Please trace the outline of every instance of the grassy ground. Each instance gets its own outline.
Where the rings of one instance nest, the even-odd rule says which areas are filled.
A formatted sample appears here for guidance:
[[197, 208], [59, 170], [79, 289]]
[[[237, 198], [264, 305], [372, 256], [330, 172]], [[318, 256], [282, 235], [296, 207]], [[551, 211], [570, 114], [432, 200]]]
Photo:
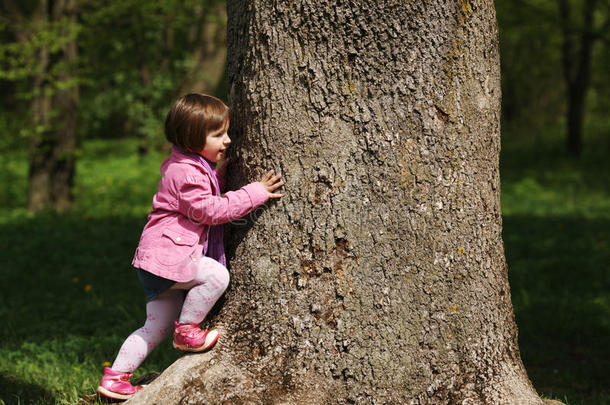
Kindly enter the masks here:
[[[137, 158], [136, 145], [129, 141], [88, 141], [78, 168], [77, 190], [78, 204], [70, 215], [59, 216], [49, 213], [32, 215], [23, 210], [26, 175], [23, 155], [0, 156], [0, 202], [5, 209], [0, 214], [0, 238], [2, 242], [0, 284], [0, 398], [7, 404], [74, 404], [84, 395], [94, 393], [104, 362], [111, 362], [124, 338], [144, 320], [144, 302], [134, 273], [130, 273], [130, 262], [158, 180], [158, 167], [164, 156], [154, 154], [143, 159]], [[610, 285], [608, 240], [610, 236], [610, 164], [606, 159], [608, 145], [588, 149], [583, 160], [578, 163], [561, 156], [559, 143], [543, 138], [505, 144], [502, 157], [504, 237], [523, 360], [534, 384], [543, 396], [560, 399], [571, 405], [610, 404], [606, 367], [610, 356]], [[135, 376], [164, 369], [179, 356], [166, 340], [143, 364]]]
[[[90, 141], [85, 144], [84, 155], [79, 164], [77, 186], [78, 204], [72, 214], [61, 216], [48, 213], [33, 216], [22, 209], [25, 201], [21, 194], [25, 181], [25, 168], [6, 161], [0, 163], [0, 169], [11, 178], [12, 188], [3, 188], [2, 203], [10, 208], [0, 213], [0, 238], [3, 248], [0, 299], [0, 397], [8, 404], [27, 404], [76, 403], [81, 395], [95, 392], [104, 362], [111, 362], [125, 337], [140, 325], [145, 318], [143, 297], [135, 274], [129, 265], [147, 215], [159, 175], [159, 166], [163, 158], [159, 153], [140, 160], [133, 142], [117, 141], [110, 142]], [[166, 350], [156, 350], [137, 372], [136, 376], [166, 368], [179, 356], [167, 340], [164, 344]]]
[[505, 248], [516, 318], [519, 329], [519, 341], [523, 360], [530, 377], [539, 392], [571, 404], [610, 404], [610, 380], [607, 375], [610, 361], [610, 162], [607, 157], [610, 152], [610, 139], [587, 139], [584, 154], [578, 162], [564, 156], [562, 143], [552, 133], [518, 142], [508, 142], [504, 145], [501, 159], [503, 219]]

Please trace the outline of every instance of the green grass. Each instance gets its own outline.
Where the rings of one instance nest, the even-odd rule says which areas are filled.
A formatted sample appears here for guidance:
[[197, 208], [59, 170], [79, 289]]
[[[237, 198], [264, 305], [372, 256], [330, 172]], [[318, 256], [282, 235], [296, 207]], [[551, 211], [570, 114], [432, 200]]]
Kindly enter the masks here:
[[607, 158], [610, 144], [607, 139], [585, 139], [587, 147], [580, 161], [568, 158], [563, 151], [563, 145], [555, 134], [549, 133], [541, 136], [505, 143], [501, 157], [503, 228], [503, 235], [516, 318], [519, 329], [519, 342], [523, 361], [535, 388], [544, 396], [559, 399], [571, 405], [610, 404], [610, 381], [607, 376], [610, 359], [610, 163]]
[[[3, 246], [0, 300], [0, 398], [7, 404], [61, 404], [78, 402], [79, 396], [94, 393], [104, 362], [111, 362], [126, 336], [140, 326], [145, 318], [144, 297], [130, 262], [148, 213], [159, 176], [159, 166], [164, 157], [157, 153], [145, 158], [138, 158], [135, 142], [127, 141], [90, 141], [85, 144], [83, 157], [79, 163], [76, 193], [79, 201], [70, 215], [56, 215], [52, 213], [30, 214], [23, 209], [25, 199], [19, 196], [17, 185], [25, 186], [25, 166], [13, 164], [15, 160], [25, 161], [25, 156], [13, 156], [10, 162], [4, 161], [0, 164], [7, 178], [15, 179], [10, 188], [4, 187], [0, 199], [9, 209], [0, 214], [0, 237]], [[178, 357], [178, 352], [169, 350], [155, 350], [137, 371], [136, 376], [164, 369]]]
[[[79, 164], [76, 190], [77, 204], [70, 214], [60, 216], [52, 213], [31, 214], [24, 210], [26, 177], [25, 155], [22, 151], [0, 157], [0, 202], [4, 209], [0, 214], [0, 238], [2, 242], [0, 308], [0, 397], [6, 404], [73, 404], [94, 391], [104, 362], [111, 362], [124, 338], [144, 321], [144, 298], [130, 263], [156, 188], [162, 154], [154, 153], [144, 158], [138, 157], [135, 142], [128, 140], [98, 141], [86, 141]], [[522, 356], [531, 379], [541, 395], [562, 400], [571, 405], [610, 404], [606, 366], [610, 357], [610, 271], [610, 190], [608, 144], [598, 140], [587, 149], [581, 162], [564, 157], [555, 135], [518, 141], [516, 136], [502, 146], [502, 202], [504, 217], [504, 237]], [[136, 376], [165, 369], [179, 356], [166, 340], [138, 369]]]

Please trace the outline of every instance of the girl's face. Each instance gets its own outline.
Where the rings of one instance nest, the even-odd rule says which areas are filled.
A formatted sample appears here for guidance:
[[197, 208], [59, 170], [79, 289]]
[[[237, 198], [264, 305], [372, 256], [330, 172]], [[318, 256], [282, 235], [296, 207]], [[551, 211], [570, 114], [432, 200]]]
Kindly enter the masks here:
[[231, 141], [228, 135], [228, 123], [220, 129], [216, 131], [210, 132], [206, 137], [205, 145], [203, 149], [200, 154], [205, 158], [212, 162], [217, 162], [225, 158], [227, 149]]

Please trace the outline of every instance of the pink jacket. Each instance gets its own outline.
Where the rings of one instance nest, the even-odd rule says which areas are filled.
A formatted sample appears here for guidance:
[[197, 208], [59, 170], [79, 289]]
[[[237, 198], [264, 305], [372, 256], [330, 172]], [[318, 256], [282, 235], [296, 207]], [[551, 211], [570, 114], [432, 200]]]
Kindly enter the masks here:
[[[208, 226], [227, 223], [245, 215], [268, 200], [268, 194], [264, 186], [259, 182], [253, 182], [235, 191], [226, 192], [222, 197], [213, 195], [213, 182], [204, 167], [193, 158], [174, 149], [170, 157], [164, 161], [161, 167], [162, 178], [159, 182], [158, 191], [153, 198], [153, 205], [132, 262], [134, 266], [159, 276], [179, 282], [191, 281], [194, 277], [193, 266], [186, 266], [189, 262], [198, 260], [207, 246]], [[220, 188], [224, 187], [224, 179], [219, 178]]]

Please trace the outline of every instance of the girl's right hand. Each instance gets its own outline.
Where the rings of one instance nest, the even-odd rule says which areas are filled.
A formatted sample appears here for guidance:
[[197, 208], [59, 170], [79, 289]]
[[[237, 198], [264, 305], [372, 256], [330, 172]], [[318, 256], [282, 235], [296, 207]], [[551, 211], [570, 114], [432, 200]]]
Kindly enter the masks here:
[[279, 193], [274, 193], [274, 191], [285, 184], [284, 180], [280, 180], [282, 176], [281, 174], [273, 175], [274, 171], [270, 169], [270, 171], [266, 173], [262, 180], [260, 182], [264, 186], [268, 193], [269, 198], [280, 198], [284, 195]]

